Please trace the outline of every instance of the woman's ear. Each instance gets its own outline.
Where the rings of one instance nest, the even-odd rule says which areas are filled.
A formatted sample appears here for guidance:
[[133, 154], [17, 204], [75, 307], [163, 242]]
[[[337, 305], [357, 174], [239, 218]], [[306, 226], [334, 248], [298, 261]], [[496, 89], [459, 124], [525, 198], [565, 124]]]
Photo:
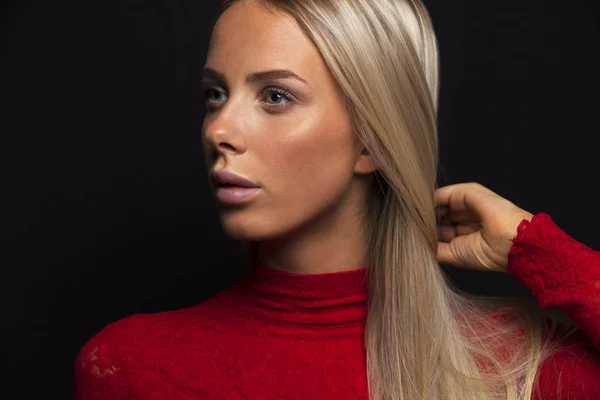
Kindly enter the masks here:
[[357, 174], [366, 174], [373, 173], [376, 169], [375, 165], [371, 156], [366, 147], [363, 147], [358, 157], [357, 161], [355, 165], [354, 172]]

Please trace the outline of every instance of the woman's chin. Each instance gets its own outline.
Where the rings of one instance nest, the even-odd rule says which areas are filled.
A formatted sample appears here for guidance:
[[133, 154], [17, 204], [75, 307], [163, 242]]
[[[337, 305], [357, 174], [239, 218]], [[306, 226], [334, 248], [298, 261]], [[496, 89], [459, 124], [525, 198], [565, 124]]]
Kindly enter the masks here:
[[233, 240], [242, 241], [255, 241], [257, 237], [257, 233], [255, 228], [246, 225], [238, 221], [230, 220], [226, 218], [222, 218], [221, 221], [222, 230], [226, 233], [225, 234]]
[[222, 228], [226, 235], [231, 239], [236, 241], [255, 242], [261, 242], [271, 240], [274, 238], [278, 237], [278, 235], [274, 233], [265, 231], [258, 231], [255, 226], [251, 227], [247, 227], [243, 225], [239, 224], [229, 223], [222, 221]]

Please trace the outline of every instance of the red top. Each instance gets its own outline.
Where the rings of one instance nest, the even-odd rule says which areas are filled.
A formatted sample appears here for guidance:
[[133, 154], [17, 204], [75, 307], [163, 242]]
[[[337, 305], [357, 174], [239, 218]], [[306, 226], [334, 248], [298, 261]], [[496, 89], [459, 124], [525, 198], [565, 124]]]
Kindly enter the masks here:
[[[198, 305], [178, 310], [151, 314], [137, 314], [109, 324], [82, 347], [76, 359], [74, 381], [75, 400], [92, 399], [137, 399], [152, 400], [185, 399], [227, 400], [302, 399], [367, 400], [366, 357], [364, 347], [364, 324], [367, 313], [365, 275], [366, 269], [320, 274], [295, 274], [269, 268], [254, 262], [253, 274], [233, 287]], [[574, 240], [554, 224], [549, 215], [543, 213], [533, 216], [532, 223], [522, 220], [509, 255], [508, 271], [529, 288], [544, 308], [563, 310], [582, 330], [566, 339], [575, 346], [557, 354], [543, 364], [539, 376], [543, 400], [557, 399], [560, 386], [563, 399], [600, 399], [600, 253]]]

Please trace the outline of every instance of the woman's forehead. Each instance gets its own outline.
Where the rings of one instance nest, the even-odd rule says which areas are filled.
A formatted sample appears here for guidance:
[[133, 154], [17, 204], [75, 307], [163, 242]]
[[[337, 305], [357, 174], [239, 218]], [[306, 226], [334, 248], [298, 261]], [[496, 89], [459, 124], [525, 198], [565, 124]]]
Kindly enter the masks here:
[[262, 6], [252, 3], [236, 3], [226, 10], [218, 20], [212, 32], [209, 52], [217, 50], [221, 52], [233, 51], [239, 53], [254, 54], [258, 57], [276, 57], [286, 54], [294, 54], [301, 57], [308, 49], [314, 46], [309, 38], [293, 18], [283, 13], [274, 13]]
[[317, 48], [293, 18], [284, 14], [274, 14], [261, 6], [250, 3], [236, 3], [224, 12], [215, 25], [207, 58], [206, 65], [225, 74], [243, 77], [254, 71], [279, 70], [289, 70], [311, 82], [317, 82], [323, 79], [329, 79], [326, 65]]

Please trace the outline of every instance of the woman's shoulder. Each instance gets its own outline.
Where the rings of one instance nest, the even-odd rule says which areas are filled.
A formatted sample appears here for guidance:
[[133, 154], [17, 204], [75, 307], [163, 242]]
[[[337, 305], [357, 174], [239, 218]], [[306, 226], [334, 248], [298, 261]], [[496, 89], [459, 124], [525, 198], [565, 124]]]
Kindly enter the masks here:
[[[539, 390], [532, 398], [538, 400], [571, 399], [576, 400], [600, 399], [600, 354], [588, 336], [567, 318], [557, 312], [546, 312], [545, 322], [540, 337], [544, 341], [548, 339], [557, 349], [542, 361], [536, 378]], [[514, 320], [511, 314], [501, 310], [492, 313], [492, 317], [498, 321], [510, 321]], [[519, 335], [513, 339], [520, 340], [521, 336]]]
[[[588, 336], [582, 331], [578, 329], [574, 330], [572, 326], [559, 322], [556, 326], [555, 332], [550, 341], [559, 345], [558, 349], [542, 362], [538, 374], [538, 381], [540, 392], [540, 399], [579, 399], [583, 400], [600, 399], [600, 355]], [[543, 338], [547, 338], [549, 334], [548, 328], [542, 332]], [[551, 322], [548, 318], [546, 326], [550, 326]]]
[[103, 378], [128, 380], [128, 376], [136, 375], [137, 379], [151, 369], [158, 359], [175, 359], [179, 353], [183, 354], [192, 349], [197, 354], [204, 353], [203, 349], [210, 349], [211, 333], [222, 319], [227, 319], [233, 312], [226, 302], [221, 301], [222, 296], [216, 295], [199, 304], [179, 309], [153, 313], [131, 315], [110, 323], [89, 339], [80, 349], [75, 359], [75, 379], [81, 382]]

